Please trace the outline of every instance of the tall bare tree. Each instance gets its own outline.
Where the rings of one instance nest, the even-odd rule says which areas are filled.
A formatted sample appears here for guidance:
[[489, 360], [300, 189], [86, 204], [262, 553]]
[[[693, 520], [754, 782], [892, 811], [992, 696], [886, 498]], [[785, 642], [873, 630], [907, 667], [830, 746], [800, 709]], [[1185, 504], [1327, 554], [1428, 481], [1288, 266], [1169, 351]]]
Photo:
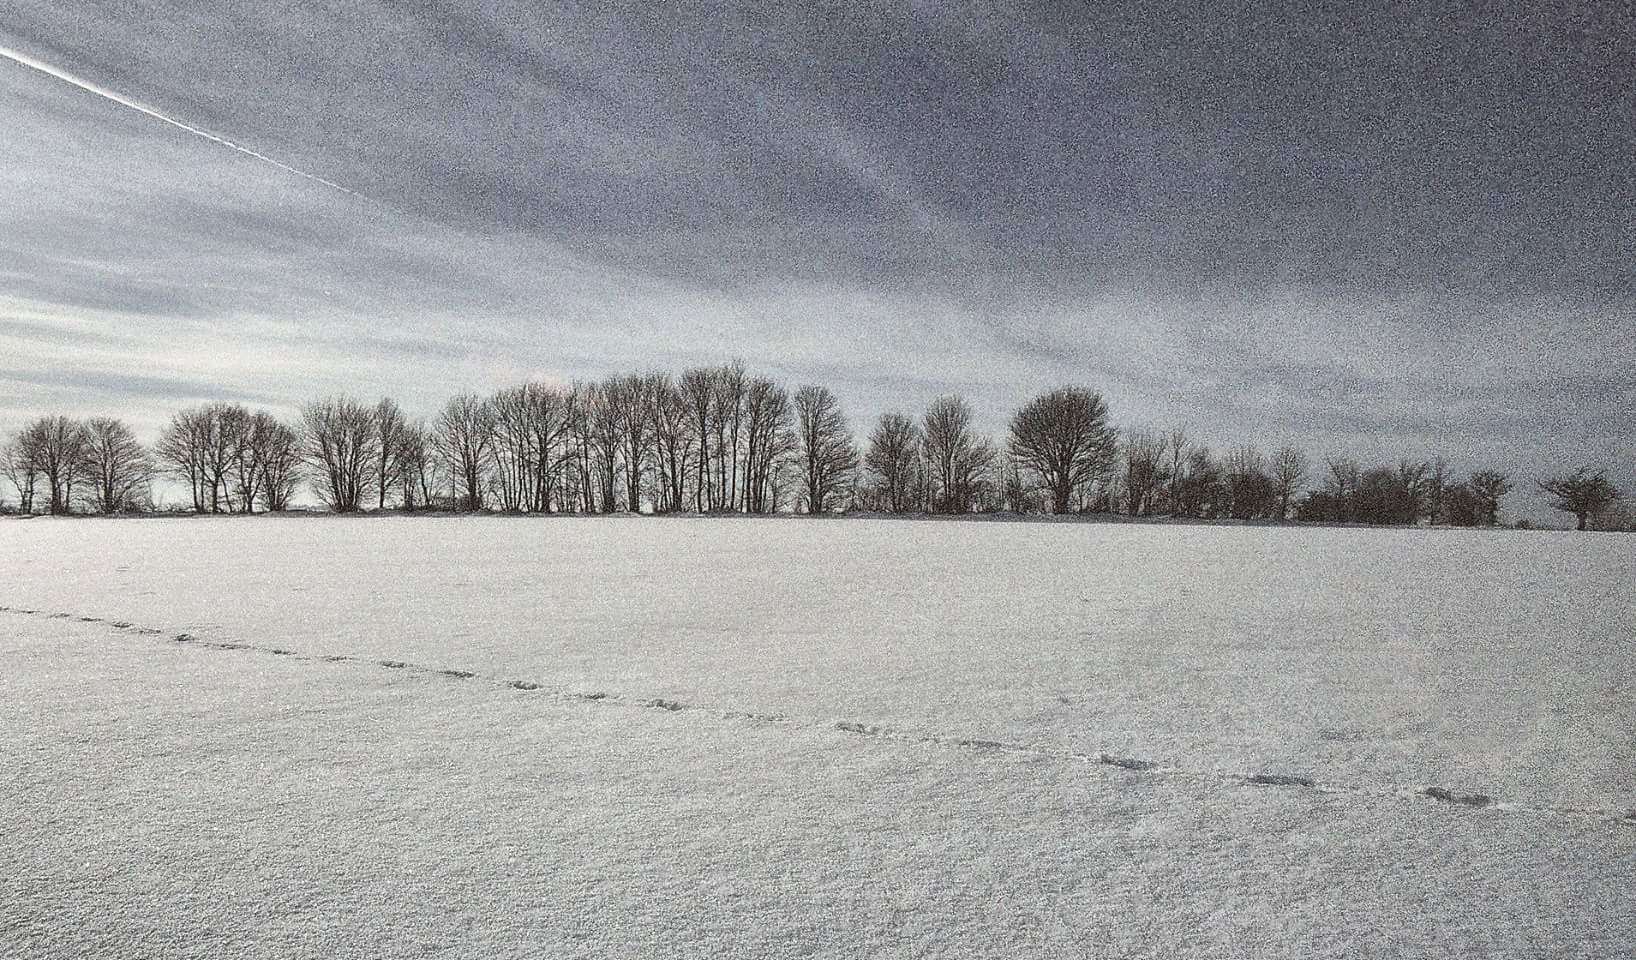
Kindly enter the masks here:
[[632, 373], [610, 379], [606, 385], [606, 398], [613, 427], [619, 435], [620, 456], [624, 464], [625, 500], [630, 512], [640, 512], [643, 499], [644, 480], [649, 472], [653, 446], [653, 411], [661, 378], [656, 373], [642, 374]]
[[1539, 480], [1538, 487], [1554, 498], [1553, 508], [1574, 515], [1577, 519], [1576, 530], [1583, 531], [1588, 529], [1590, 519], [1609, 509], [1623, 494], [1606, 478], [1605, 471], [1582, 466], [1570, 474]]
[[301, 480], [304, 459], [300, 437], [294, 429], [266, 412], [257, 412], [253, 418], [251, 433], [255, 461], [259, 477], [258, 491], [263, 507], [270, 512], [281, 512], [288, 509]]
[[746, 377], [738, 417], [743, 436], [741, 446], [731, 454], [737, 460], [742, 455], [742, 465], [736, 468], [743, 488], [734, 496], [741, 510], [754, 513], [775, 512], [781, 504], [790, 460], [796, 447], [790, 396], [784, 388], [764, 377]]
[[1186, 432], [1184, 428], [1174, 428], [1168, 434], [1166, 447], [1167, 465], [1167, 508], [1172, 515], [1181, 513], [1179, 493], [1184, 477], [1187, 460], [1192, 448]]
[[316, 488], [321, 499], [336, 513], [357, 512], [369, 498], [376, 475], [376, 461], [379, 454], [374, 408], [347, 397], [337, 397], [305, 404], [301, 409], [303, 446], [307, 461], [312, 465]]
[[865, 465], [881, 507], [892, 513], [902, 513], [919, 507], [916, 496], [916, 472], [921, 437], [918, 425], [908, 417], [898, 413], [884, 413], [870, 435]]
[[1285, 445], [1273, 453], [1271, 463], [1271, 475], [1279, 501], [1278, 520], [1288, 520], [1290, 516], [1290, 503], [1308, 476], [1309, 464], [1305, 454], [1293, 446]]
[[375, 454], [377, 509], [382, 510], [386, 508], [390, 491], [400, 486], [403, 470], [401, 455], [404, 434], [407, 429], [407, 421], [403, 412], [396, 402], [390, 398], [382, 397], [374, 409], [377, 449]]
[[1499, 501], [1514, 488], [1506, 474], [1493, 470], [1480, 470], [1471, 474], [1466, 485], [1477, 501], [1481, 509], [1482, 523], [1491, 527], [1498, 522]]
[[173, 477], [188, 485], [194, 512], [219, 513], [233, 508], [231, 478], [240, 446], [241, 434], [237, 428], [246, 416], [242, 407], [216, 402], [184, 410], [176, 414], [162, 432], [155, 451]]
[[1426, 477], [1425, 491], [1426, 497], [1426, 512], [1429, 522], [1434, 525], [1446, 522], [1446, 505], [1448, 492], [1451, 485], [1449, 479], [1447, 461], [1442, 457], [1437, 457], [1431, 464]]
[[[922, 445], [930, 465], [934, 484], [933, 507], [937, 512], [961, 514], [970, 512], [979, 492], [979, 482], [994, 461], [996, 453], [992, 443], [976, 434], [970, 407], [961, 397], [952, 395], [939, 398], [930, 405], [922, 421]], [[1029, 462], [1023, 453], [1018, 456]]]
[[1352, 505], [1361, 480], [1361, 469], [1356, 461], [1348, 458], [1330, 456], [1325, 461], [1328, 473], [1325, 479], [1325, 492], [1330, 499], [1333, 514], [1330, 519], [1340, 522], [1354, 519]]
[[[1118, 446], [1117, 433], [1110, 425], [1107, 405], [1097, 392], [1078, 387], [1062, 387], [1032, 399], [1012, 418], [1009, 445], [1013, 456], [1034, 473], [1051, 493], [1053, 513], [1067, 513], [1076, 490], [1112, 469]], [[928, 443], [933, 443], [930, 415], [926, 432]]]
[[1123, 445], [1124, 483], [1127, 511], [1131, 516], [1151, 514], [1167, 479], [1166, 470], [1167, 439], [1154, 431], [1147, 429], [1127, 430]]
[[1230, 517], [1237, 519], [1259, 519], [1271, 513], [1277, 500], [1275, 480], [1267, 473], [1265, 457], [1250, 444], [1242, 444], [1229, 451], [1222, 463]]
[[36, 474], [44, 480], [49, 497], [48, 503], [51, 514], [71, 513], [74, 486], [82, 471], [86, 445], [86, 435], [82, 424], [63, 415], [42, 417], [29, 424], [18, 434], [17, 441], [21, 454], [31, 463]]
[[19, 437], [13, 435], [0, 449], [0, 472], [12, 485], [18, 493], [20, 513], [29, 514], [33, 512], [35, 496], [40, 477], [38, 467], [32, 458], [26, 455]]
[[695, 450], [690, 436], [691, 408], [684, 390], [667, 374], [661, 374], [655, 384], [653, 411], [654, 456], [659, 490], [655, 508], [660, 512], [673, 512], [685, 509], [688, 481], [694, 465]]
[[149, 501], [153, 467], [148, 452], [125, 422], [113, 418], [97, 417], [86, 421], [82, 428], [83, 443], [82, 462], [87, 489], [86, 500], [93, 511], [108, 514], [145, 509]]
[[433, 428], [433, 444], [453, 489], [455, 503], [459, 509], [472, 512], [484, 510], [489, 483], [488, 466], [488, 450], [493, 440], [494, 414], [489, 402], [470, 394], [461, 394], [449, 399], [439, 415]]
[[678, 391], [687, 413], [688, 426], [696, 445], [694, 459], [695, 470], [694, 491], [695, 510], [702, 513], [717, 508], [714, 492], [714, 459], [716, 452], [712, 445], [714, 417], [717, 407], [716, 394], [718, 387], [714, 369], [701, 367], [684, 371], [678, 382]]
[[809, 385], [798, 388], [794, 396], [797, 424], [798, 448], [805, 489], [805, 503], [809, 513], [820, 514], [828, 511], [834, 498], [849, 488], [858, 465], [859, 457], [846, 419], [834, 394], [827, 387]]
[[422, 421], [407, 423], [401, 435], [397, 455], [402, 466], [400, 478], [400, 499], [404, 510], [409, 512], [434, 506], [442, 483], [438, 471], [440, 460], [435, 454], [429, 427]]

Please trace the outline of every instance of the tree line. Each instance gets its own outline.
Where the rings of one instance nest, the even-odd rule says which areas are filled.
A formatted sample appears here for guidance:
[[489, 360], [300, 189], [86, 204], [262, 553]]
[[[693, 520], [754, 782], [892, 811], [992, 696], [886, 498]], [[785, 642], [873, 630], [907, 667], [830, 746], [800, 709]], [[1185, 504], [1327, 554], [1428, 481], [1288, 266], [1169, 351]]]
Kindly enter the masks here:
[[[1486, 468], [1457, 478], [1441, 458], [1370, 467], [1336, 456], [1316, 463], [1291, 445], [1266, 453], [1244, 444], [1218, 454], [1180, 430], [1117, 429], [1099, 392], [1072, 386], [1041, 393], [1014, 413], [1001, 443], [979, 433], [971, 406], [959, 396], [940, 397], [918, 416], [882, 414], [860, 443], [834, 393], [819, 385], [788, 388], [735, 362], [683, 371], [632, 373], [564, 386], [528, 382], [484, 396], [457, 394], [429, 419], [412, 419], [390, 398], [371, 403], [340, 396], [303, 404], [293, 423], [231, 402], [205, 403], [174, 414], [151, 449], [117, 418], [42, 416], [9, 437], [0, 452], [0, 472], [11, 482], [21, 513], [132, 513], [153, 510], [152, 486], [162, 476], [185, 488], [195, 513], [283, 512], [304, 486], [332, 512], [382, 510], [538, 513], [748, 513], [865, 511], [891, 513], [1119, 513], [1137, 516], [1378, 524], [1494, 525], [1513, 480]], [[1613, 510], [1621, 495], [1602, 471], [1587, 467], [1536, 482], [1557, 508], [1575, 516], [1578, 528], [1627, 525]]]

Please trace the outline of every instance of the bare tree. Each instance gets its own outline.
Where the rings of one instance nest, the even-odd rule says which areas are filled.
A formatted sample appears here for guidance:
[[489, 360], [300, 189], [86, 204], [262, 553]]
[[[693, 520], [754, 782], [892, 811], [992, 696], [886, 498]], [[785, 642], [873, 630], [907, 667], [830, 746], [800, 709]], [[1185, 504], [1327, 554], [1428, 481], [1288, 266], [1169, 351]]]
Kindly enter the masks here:
[[494, 414], [490, 404], [483, 399], [470, 394], [460, 394], [447, 401], [433, 428], [433, 446], [441, 460], [454, 492], [454, 500], [459, 509], [480, 512], [486, 505], [485, 493], [489, 485], [487, 452], [493, 440]]
[[694, 461], [696, 472], [694, 487], [695, 510], [705, 512], [717, 506], [713, 487], [715, 450], [712, 446], [714, 415], [717, 405], [715, 397], [718, 387], [714, 371], [709, 368], [694, 368], [683, 372], [678, 383], [678, 391], [686, 412], [688, 426], [696, 443]]
[[488, 400], [493, 435], [486, 449], [490, 463], [490, 482], [502, 511], [520, 512], [533, 507], [540, 487], [539, 475], [547, 455], [540, 449], [540, 434], [535, 422], [538, 406], [536, 395], [542, 388], [531, 383], [500, 390]]
[[1590, 518], [1601, 514], [1608, 509], [1622, 496], [1621, 492], [1608, 481], [1603, 470], [1594, 470], [1588, 466], [1582, 466], [1570, 474], [1539, 480], [1539, 488], [1556, 499], [1552, 508], [1576, 515], [1578, 531], [1587, 530]]
[[376, 476], [377, 509], [385, 510], [390, 490], [400, 486], [403, 470], [401, 455], [404, 433], [407, 429], [407, 421], [401, 409], [394, 400], [384, 397], [378, 401], [374, 411], [377, 449], [375, 454]]
[[303, 454], [300, 438], [295, 430], [266, 412], [258, 412], [253, 416], [251, 432], [254, 459], [259, 475], [258, 493], [265, 509], [271, 512], [282, 512], [289, 507], [302, 476]]
[[1176, 427], [1169, 434], [1167, 440], [1168, 472], [1168, 509], [1172, 515], [1180, 514], [1178, 493], [1184, 477], [1184, 473], [1191, 447], [1185, 429]]
[[1430, 499], [1429, 490], [1432, 467], [1430, 462], [1401, 459], [1397, 469], [1398, 482], [1406, 500], [1407, 523], [1416, 524], [1422, 516], [1426, 515]]
[[86, 499], [92, 510], [106, 514], [144, 509], [148, 502], [153, 470], [148, 452], [125, 422], [112, 418], [98, 417], [86, 421], [82, 428], [83, 442], [82, 467], [88, 488]]
[[253, 512], [260, 499], [260, 486], [263, 476], [260, 461], [262, 447], [256, 434], [257, 420], [247, 409], [238, 404], [219, 409], [221, 435], [229, 453], [229, 468], [227, 478], [227, 498], [229, 509], [248, 514]]
[[798, 449], [805, 489], [805, 503], [809, 513], [820, 514], [827, 512], [834, 496], [849, 488], [859, 462], [858, 454], [846, 419], [834, 394], [827, 387], [808, 385], [798, 389], [794, 396], [797, 424]]
[[749, 378], [744, 362], [736, 359], [716, 370], [715, 408], [713, 412], [717, 442], [718, 487], [725, 495], [725, 502], [718, 506], [737, 511], [740, 507], [739, 491], [740, 445], [744, 414], [744, 405]]
[[1308, 476], [1309, 467], [1306, 455], [1291, 445], [1284, 445], [1273, 453], [1271, 463], [1271, 475], [1279, 501], [1278, 520], [1289, 520], [1291, 500]]
[[584, 391], [585, 419], [583, 424], [587, 445], [589, 475], [593, 480], [594, 499], [597, 504], [592, 508], [588, 498], [587, 508], [610, 514], [619, 509], [619, 470], [624, 444], [619, 403], [610, 393], [617, 389], [615, 377], [603, 383], [588, 385]]
[[902, 513], [919, 506], [916, 496], [916, 472], [921, 437], [919, 427], [908, 417], [898, 413], [886, 413], [881, 416], [870, 436], [865, 465], [872, 479], [882, 506], [891, 513]]
[[242, 436], [238, 429], [247, 416], [241, 407], [218, 402], [184, 410], [175, 415], [162, 432], [155, 451], [172, 476], [188, 485], [193, 509], [197, 512], [219, 513], [232, 508], [231, 477], [240, 448]]
[[1446, 504], [1450, 486], [1447, 461], [1442, 457], [1438, 457], [1432, 462], [1426, 478], [1425, 490], [1426, 500], [1426, 512], [1429, 522], [1434, 525], [1446, 522]]
[[[1009, 446], [1013, 456], [1039, 476], [1041, 483], [1051, 492], [1053, 513], [1067, 513], [1075, 490], [1111, 469], [1117, 450], [1117, 434], [1109, 424], [1108, 408], [1099, 393], [1083, 388], [1063, 387], [1030, 400], [1012, 419]], [[928, 414], [926, 435], [929, 443], [942, 447], [945, 441], [932, 439], [932, 415]], [[963, 418], [969, 420], [969, 410]]]
[[379, 453], [374, 408], [348, 398], [338, 397], [307, 404], [301, 408], [303, 445], [306, 459], [312, 466], [319, 497], [335, 512], [346, 513], [358, 511], [371, 493], [376, 474], [376, 463]]
[[1133, 516], [1151, 514], [1166, 480], [1165, 462], [1168, 445], [1166, 438], [1149, 429], [1128, 430], [1123, 446], [1124, 474], [1124, 491], [1128, 513]]
[[1480, 470], [1471, 474], [1467, 486], [1472, 495], [1476, 498], [1481, 509], [1482, 521], [1484, 525], [1492, 526], [1498, 523], [1498, 509], [1501, 498], [1512, 490], [1513, 486], [1505, 473], [1492, 470]]
[[[980, 479], [996, 457], [993, 444], [975, 434], [970, 407], [961, 397], [951, 395], [939, 398], [931, 404], [922, 421], [923, 448], [929, 461], [934, 484], [933, 509], [945, 513], [968, 513], [972, 510]], [[1020, 454], [1031, 466], [1035, 465]]]
[[1225, 499], [1223, 473], [1209, 449], [1202, 445], [1190, 447], [1180, 472], [1181, 476], [1177, 490], [1176, 514], [1180, 516], [1199, 518], [1215, 517], [1221, 512]]
[[661, 374], [654, 383], [653, 420], [654, 454], [659, 490], [655, 508], [660, 512], [673, 512], [685, 509], [688, 480], [694, 464], [695, 449], [690, 438], [691, 408], [685, 393], [668, 374]]
[[660, 380], [657, 374], [632, 374], [611, 378], [606, 387], [606, 397], [614, 427], [619, 435], [620, 453], [624, 466], [626, 504], [631, 512], [640, 512], [643, 495], [643, 482], [652, 458], [653, 436], [653, 411]]
[[1236, 447], [1227, 454], [1223, 463], [1229, 514], [1236, 519], [1257, 519], [1270, 515], [1277, 500], [1275, 481], [1266, 470], [1266, 460], [1260, 452], [1248, 443]]
[[61, 415], [42, 417], [32, 422], [18, 434], [17, 443], [22, 456], [31, 464], [37, 476], [44, 480], [49, 497], [49, 509], [52, 514], [71, 513], [74, 486], [82, 471], [86, 442], [85, 430], [79, 422]]
[[1353, 519], [1352, 512], [1352, 502], [1360, 482], [1361, 470], [1357, 462], [1348, 458], [1328, 457], [1325, 462], [1328, 469], [1328, 474], [1325, 480], [1325, 492], [1329, 496], [1333, 514], [1329, 519], [1339, 522]]
[[797, 447], [790, 397], [786, 389], [763, 377], [746, 377], [739, 415], [739, 424], [743, 434], [741, 448], [743, 464], [738, 470], [742, 477], [742, 488], [736, 496], [741, 509], [754, 513], [774, 512], [779, 509], [789, 472], [789, 462]]
[[18, 493], [20, 513], [29, 514], [33, 512], [36, 492], [40, 477], [38, 467], [32, 458], [26, 455], [19, 437], [13, 435], [0, 450], [0, 472], [13, 486]]

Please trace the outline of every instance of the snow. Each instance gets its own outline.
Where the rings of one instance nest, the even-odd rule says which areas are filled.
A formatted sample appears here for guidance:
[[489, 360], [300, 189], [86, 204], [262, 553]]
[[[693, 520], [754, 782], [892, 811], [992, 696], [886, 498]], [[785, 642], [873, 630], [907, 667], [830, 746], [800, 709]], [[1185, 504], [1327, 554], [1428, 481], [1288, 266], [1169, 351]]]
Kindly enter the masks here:
[[[291, 517], [287, 519], [0, 522], [0, 864], [0, 956], [1212, 956], [1617, 955], [1636, 939], [1636, 826], [1620, 820], [1636, 804], [1632, 539], [1613, 536], [1513, 532], [881, 521]], [[1425, 787], [1494, 798], [1482, 809], [1426, 798]]]

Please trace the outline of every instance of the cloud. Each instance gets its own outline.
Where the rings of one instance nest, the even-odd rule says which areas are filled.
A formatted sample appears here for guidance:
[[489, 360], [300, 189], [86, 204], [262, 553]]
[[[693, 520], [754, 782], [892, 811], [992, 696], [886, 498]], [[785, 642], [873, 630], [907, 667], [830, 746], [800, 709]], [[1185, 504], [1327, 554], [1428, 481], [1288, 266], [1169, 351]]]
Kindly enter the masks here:
[[[1631, 394], [1618, 386], [1636, 359], [1629, 251], [1636, 247], [1636, 175], [1628, 162], [1636, 88], [1618, 83], [1629, 26], [1606, 14], [1428, 11], [1399, 20], [1338, 8], [1298, 19], [1100, 17], [1065, 4], [867, 6], [570, 4], [546, 11], [522, 0], [437, 7], [290, 0], [229, 10], [178, 1], [98, 9], [22, 0], [0, 27], [0, 45], [80, 79], [82, 86], [0, 62], [9, 136], [0, 145], [0, 342], [17, 391], [0, 427], [46, 404], [129, 411], [150, 423], [189, 397], [238, 391], [280, 408], [334, 390], [395, 394], [424, 414], [449, 393], [535, 376], [570, 378], [739, 356], [782, 378], [833, 385], [858, 421], [960, 390], [994, 431], [1035, 388], [1082, 381], [1105, 391], [1125, 423], [1186, 424], [1213, 444], [1286, 442], [1386, 459], [1423, 452], [1528, 466], [1584, 456], [1631, 464]], [[377, 207], [129, 109], [128, 101], [384, 202]]]

